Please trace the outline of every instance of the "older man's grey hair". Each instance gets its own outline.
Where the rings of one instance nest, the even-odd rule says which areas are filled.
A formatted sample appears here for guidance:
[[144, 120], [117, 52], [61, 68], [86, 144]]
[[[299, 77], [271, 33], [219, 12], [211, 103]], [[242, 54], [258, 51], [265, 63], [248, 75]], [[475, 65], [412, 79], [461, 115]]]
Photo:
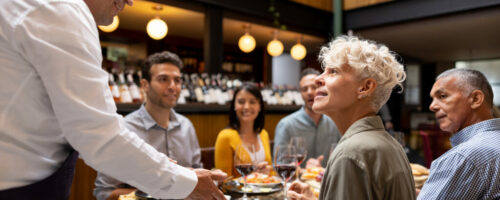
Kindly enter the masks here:
[[401, 87], [401, 92], [403, 89], [402, 82], [405, 80], [406, 76], [403, 65], [396, 60], [396, 54], [388, 49], [385, 45], [377, 43], [373, 41], [360, 39], [354, 36], [339, 36], [332, 41], [327, 45], [321, 48], [319, 59], [323, 67], [329, 68], [327, 67], [341, 66], [345, 64], [354, 69], [358, 79], [362, 79], [371, 77], [375, 79], [377, 83], [377, 87], [373, 93], [372, 104], [373, 109], [377, 111], [385, 104], [390, 97], [393, 89], [396, 85]]
[[474, 90], [479, 90], [483, 92], [485, 96], [485, 102], [491, 107], [493, 107], [493, 97], [494, 97], [493, 93], [492, 88], [485, 76], [480, 72], [476, 70], [470, 69], [459, 68], [455, 68], [446, 71], [440, 74], [436, 79], [436, 80], [447, 77], [453, 76], [458, 78], [457, 84], [459, 84], [460, 88], [463, 88], [462, 94], [465, 96], [469, 96]]

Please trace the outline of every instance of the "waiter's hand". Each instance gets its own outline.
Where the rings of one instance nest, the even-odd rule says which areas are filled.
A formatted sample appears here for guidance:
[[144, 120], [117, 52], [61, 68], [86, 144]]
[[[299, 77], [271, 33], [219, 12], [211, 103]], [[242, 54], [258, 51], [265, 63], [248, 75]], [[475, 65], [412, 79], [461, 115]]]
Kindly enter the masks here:
[[289, 198], [293, 200], [315, 200], [317, 199], [312, 191], [310, 186], [308, 184], [298, 181], [294, 181], [287, 192], [288, 199]]
[[223, 172], [219, 171], [211, 171], [204, 169], [194, 169], [195, 172], [198, 178], [198, 182], [193, 191], [186, 199], [207, 200], [217, 199], [218, 200], [225, 200], [224, 194], [217, 187], [214, 183], [214, 181], [222, 181], [226, 178], [227, 174]]

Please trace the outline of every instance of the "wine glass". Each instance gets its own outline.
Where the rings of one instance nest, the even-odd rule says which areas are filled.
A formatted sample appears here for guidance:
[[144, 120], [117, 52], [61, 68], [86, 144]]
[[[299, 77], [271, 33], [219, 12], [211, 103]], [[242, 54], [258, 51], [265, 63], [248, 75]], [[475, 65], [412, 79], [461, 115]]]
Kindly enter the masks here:
[[288, 199], [287, 196], [287, 183], [291, 177], [292, 177], [296, 170], [297, 166], [297, 154], [294, 146], [292, 145], [278, 145], [276, 150], [275, 153], [275, 158], [274, 167], [280, 177], [283, 179], [284, 183], [284, 200]]
[[290, 145], [294, 146], [296, 151], [297, 161], [299, 166], [303, 163], [307, 155], [306, 141], [304, 137], [300, 137], [296, 136], [297, 137], [292, 137], [290, 141]]
[[236, 146], [235, 150], [234, 159], [234, 164], [237, 171], [243, 176], [244, 184], [241, 190], [242, 190], [244, 195], [241, 199], [246, 200], [248, 200], [247, 193], [247, 184], [246, 180], [248, 175], [253, 171], [255, 170], [255, 166], [252, 160], [255, 156], [255, 149], [254, 145], [250, 145], [247, 147], [243, 144], [241, 144]]

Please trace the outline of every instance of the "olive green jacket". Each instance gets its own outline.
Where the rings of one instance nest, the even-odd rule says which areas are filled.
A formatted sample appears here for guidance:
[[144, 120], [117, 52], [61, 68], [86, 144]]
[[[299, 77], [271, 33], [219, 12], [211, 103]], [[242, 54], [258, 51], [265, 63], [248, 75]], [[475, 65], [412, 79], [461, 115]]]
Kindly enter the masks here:
[[375, 199], [411, 200], [416, 199], [415, 188], [411, 169], [406, 155], [401, 145], [385, 131], [382, 121], [379, 116], [371, 116], [360, 119], [351, 125], [342, 137], [337, 146], [330, 156], [321, 186], [319, 200], [346, 199], [364, 200]]

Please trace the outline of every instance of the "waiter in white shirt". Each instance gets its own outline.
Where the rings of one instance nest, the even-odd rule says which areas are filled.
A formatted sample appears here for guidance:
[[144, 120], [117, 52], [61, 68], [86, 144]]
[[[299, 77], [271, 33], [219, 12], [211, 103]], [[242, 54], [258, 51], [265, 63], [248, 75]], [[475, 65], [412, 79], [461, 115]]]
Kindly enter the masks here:
[[0, 199], [68, 199], [77, 151], [86, 163], [92, 167], [138, 188], [158, 198], [224, 199], [222, 192], [213, 184], [213, 180], [222, 180], [226, 174], [200, 169], [190, 170], [173, 163], [163, 154], [158, 152], [137, 136], [126, 129], [122, 117], [116, 113], [116, 108], [107, 84], [107, 73], [101, 69], [102, 56], [96, 25], [105, 25], [111, 23], [113, 17], [127, 4], [132, 5], [132, 0], [0, 0], [0, 157], [2, 161], [0, 168]]

